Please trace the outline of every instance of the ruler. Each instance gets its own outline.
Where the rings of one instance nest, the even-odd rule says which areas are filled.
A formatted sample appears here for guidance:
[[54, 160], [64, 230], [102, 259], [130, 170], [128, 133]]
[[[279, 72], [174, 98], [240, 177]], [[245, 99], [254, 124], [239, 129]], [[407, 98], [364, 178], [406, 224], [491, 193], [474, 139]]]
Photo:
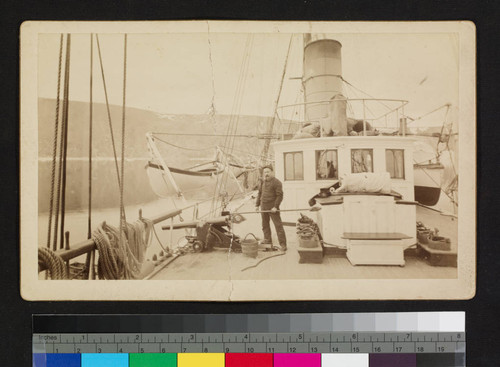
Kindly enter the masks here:
[[465, 353], [465, 332], [306, 332], [272, 333], [265, 333], [81, 333], [33, 334], [33, 353], [371, 353]]

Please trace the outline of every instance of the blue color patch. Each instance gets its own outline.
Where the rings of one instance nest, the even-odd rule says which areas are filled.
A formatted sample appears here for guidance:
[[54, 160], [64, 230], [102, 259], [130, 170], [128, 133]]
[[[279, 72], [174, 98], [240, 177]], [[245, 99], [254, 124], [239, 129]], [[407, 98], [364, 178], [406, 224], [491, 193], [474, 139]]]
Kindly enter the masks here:
[[129, 355], [125, 353], [97, 353], [93, 354], [81, 354], [81, 367], [128, 367], [129, 361]]
[[81, 367], [81, 358], [80, 354], [65, 354], [59, 353], [61, 354], [47, 354], [47, 367]]
[[33, 367], [47, 367], [47, 354], [43, 353], [35, 353], [31, 356], [33, 356]]

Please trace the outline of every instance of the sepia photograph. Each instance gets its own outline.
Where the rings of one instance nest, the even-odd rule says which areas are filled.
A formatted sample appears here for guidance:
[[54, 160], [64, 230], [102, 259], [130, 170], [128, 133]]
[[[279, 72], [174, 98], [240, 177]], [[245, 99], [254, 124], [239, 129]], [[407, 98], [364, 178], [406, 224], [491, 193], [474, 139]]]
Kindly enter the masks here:
[[20, 218], [21, 294], [25, 300], [137, 300], [244, 301], [414, 299], [468, 299], [474, 297], [476, 284], [476, 57], [475, 28], [472, 22], [269, 22], [193, 21], [189, 22], [26, 22], [21, 26], [20, 69], [21, 100], [20, 143]]

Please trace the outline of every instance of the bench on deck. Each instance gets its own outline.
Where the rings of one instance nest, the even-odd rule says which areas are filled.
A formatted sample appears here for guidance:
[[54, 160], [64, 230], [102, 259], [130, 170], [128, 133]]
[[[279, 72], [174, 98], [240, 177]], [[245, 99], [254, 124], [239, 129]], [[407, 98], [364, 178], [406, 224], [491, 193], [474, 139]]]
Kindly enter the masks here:
[[404, 257], [404, 249], [402, 240], [412, 238], [404, 233], [394, 232], [370, 232], [366, 233], [354, 232], [345, 232], [341, 237], [347, 240], [347, 257], [352, 265], [398, 265], [402, 266], [405, 264]]

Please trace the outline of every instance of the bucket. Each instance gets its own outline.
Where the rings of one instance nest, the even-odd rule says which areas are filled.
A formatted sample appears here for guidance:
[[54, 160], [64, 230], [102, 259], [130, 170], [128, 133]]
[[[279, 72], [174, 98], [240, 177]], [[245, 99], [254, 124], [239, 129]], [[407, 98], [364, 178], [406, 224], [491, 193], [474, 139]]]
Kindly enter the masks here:
[[[249, 257], [256, 258], [258, 253], [258, 241], [256, 237], [253, 233], [248, 233], [245, 237], [241, 242], [242, 253], [247, 256]], [[246, 238], [250, 235], [251, 235], [255, 238], [253, 239], [248, 239]]]
[[304, 238], [299, 237], [299, 247], [306, 248], [315, 248], [320, 246], [319, 239], [317, 235], [315, 235], [311, 237], [302, 237]]

